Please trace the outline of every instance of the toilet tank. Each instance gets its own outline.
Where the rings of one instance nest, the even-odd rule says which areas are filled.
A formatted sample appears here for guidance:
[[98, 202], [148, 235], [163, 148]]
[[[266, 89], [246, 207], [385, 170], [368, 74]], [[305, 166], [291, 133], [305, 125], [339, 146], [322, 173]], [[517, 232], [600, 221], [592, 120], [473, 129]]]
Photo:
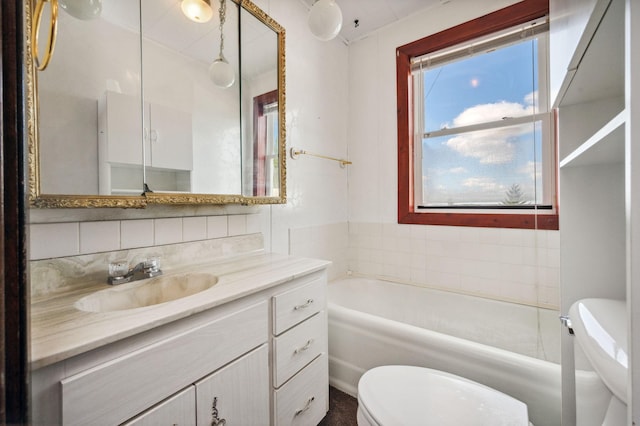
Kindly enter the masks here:
[[[570, 307], [569, 314], [576, 341], [591, 365], [595, 371], [612, 394], [606, 413], [602, 413], [603, 425], [625, 424], [626, 420], [628, 357], [627, 330], [627, 317], [626, 302], [622, 300], [595, 298], [578, 300]], [[589, 418], [581, 415], [586, 413], [577, 413], [578, 417]]]

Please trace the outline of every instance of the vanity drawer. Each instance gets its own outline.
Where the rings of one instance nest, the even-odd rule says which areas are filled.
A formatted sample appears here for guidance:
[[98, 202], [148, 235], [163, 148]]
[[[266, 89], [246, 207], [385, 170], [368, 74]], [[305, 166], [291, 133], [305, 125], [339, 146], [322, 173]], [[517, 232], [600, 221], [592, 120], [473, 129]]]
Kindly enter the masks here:
[[297, 372], [323, 352], [326, 352], [326, 322], [325, 310], [317, 314], [295, 327], [274, 339], [274, 368], [273, 383], [274, 387], [279, 387]]
[[265, 301], [183, 332], [69, 377], [62, 380], [62, 419], [64, 425], [118, 424], [173, 394], [176, 390], [187, 386], [268, 340], [268, 328], [264, 319], [268, 316], [268, 305]]
[[318, 278], [303, 286], [276, 295], [272, 298], [273, 304], [273, 312], [274, 334], [278, 335], [309, 317], [325, 308], [326, 281], [322, 278]]
[[275, 415], [276, 425], [317, 425], [326, 414], [328, 407], [328, 366], [327, 355], [323, 354], [317, 358], [308, 366], [296, 375], [281, 388], [275, 391]]

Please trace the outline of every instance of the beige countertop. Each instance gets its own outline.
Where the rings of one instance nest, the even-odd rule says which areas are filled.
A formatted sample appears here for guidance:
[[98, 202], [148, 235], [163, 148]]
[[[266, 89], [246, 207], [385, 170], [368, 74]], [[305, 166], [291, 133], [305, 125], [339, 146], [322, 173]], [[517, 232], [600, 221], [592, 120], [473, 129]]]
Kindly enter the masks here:
[[284, 255], [259, 253], [232, 258], [211, 263], [163, 271], [165, 276], [189, 272], [199, 272], [210, 273], [218, 277], [218, 283], [208, 290], [180, 299], [152, 306], [111, 312], [83, 312], [73, 306], [76, 301], [89, 294], [109, 288], [121, 288], [142, 282], [138, 281], [113, 287], [103, 282], [87, 282], [86, 286], [31, 298], [31, 368], [37, 369], [171, 322], [212, 308], [325, 268], [330, 262], [322, 260], [302, 258]]

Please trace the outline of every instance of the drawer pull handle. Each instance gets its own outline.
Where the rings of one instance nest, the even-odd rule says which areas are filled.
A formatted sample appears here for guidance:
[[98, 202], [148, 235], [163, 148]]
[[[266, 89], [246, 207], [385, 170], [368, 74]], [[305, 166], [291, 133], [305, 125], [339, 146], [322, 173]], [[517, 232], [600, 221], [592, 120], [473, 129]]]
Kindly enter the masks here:
[[301, 409], [299, 409], [295, 412], [294, 416], [297, 416], [302, 414], [311, 408], [311, 405], [315, 399], [313, 396], [307, 400], [306, 405]]
[[309, 339], [304, 346], [303, 346], [299, 348], [295, 349], [294, 354], [298, 354], [309, 349], [309, 348], [313, 342], [313, 339]]
[[294, 306], [294, 310], [298, 310], [307, 308], [312, 305], [314, 301], [313, 299], [309, 299], [303, 304]]

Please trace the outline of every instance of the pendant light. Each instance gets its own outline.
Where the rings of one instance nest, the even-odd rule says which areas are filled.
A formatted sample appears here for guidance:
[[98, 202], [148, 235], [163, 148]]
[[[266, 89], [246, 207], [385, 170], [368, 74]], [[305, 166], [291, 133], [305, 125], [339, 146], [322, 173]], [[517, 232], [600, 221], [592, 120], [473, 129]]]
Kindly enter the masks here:
[[210, 0], [182, 0], [181, 5], [181, 9], [184, 15], [191, 20], [198, 23], [203, 23], [207, 22], [211, 19], [213, 15], [213, 11], [211, 5]]
[[340, 8], [334, 0], [318, 0], [312, 5], [308, 19], [308, 24], [313, 35], [317, 38], [323, 41], [331, 40], [337, 36], [342, 26], [342, 13]]
[[89, 20], [97, 18], [101, 15], [102, 9], [102, 0], [59, 0], [59, 6], [69, 14], [74, 17], [81, 20]]
[[226, 19], [226, 0], [220, 0], [219, 14], [220, 22], [219, 29], [220, 27], [220, 45], [218, 58], [209, 66], [209, 77], [217, 87], [223, 88], [227, 88], [233, 85], [235, 78], [234, 70], [225, 58], [223, 54], [224, 42], [223, 26]]

